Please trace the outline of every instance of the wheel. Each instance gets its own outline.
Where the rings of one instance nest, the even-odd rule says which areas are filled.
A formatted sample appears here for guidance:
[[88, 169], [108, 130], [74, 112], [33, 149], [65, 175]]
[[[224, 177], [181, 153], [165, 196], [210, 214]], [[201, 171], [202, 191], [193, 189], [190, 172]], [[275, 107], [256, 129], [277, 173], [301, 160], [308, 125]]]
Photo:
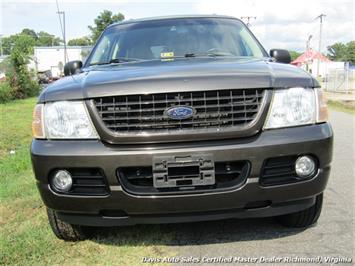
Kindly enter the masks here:
[[323, 197], [323, 193], [317, 196], [316, 195], [316, 200], [314, 205], [302, 211], [297, 212], [280, 216], [277, 217], [277, 219], [283, 226], [298, 228], [307, 227], [317, 222], [317, 221], [319, 217], [322, 209]]
[[51, 209], [47, 208], [47, 214], [50, 226], [54, 234], [60, 239], [67, 241], [78, 241], [87, 239], [89, 236], [89, 228], [84, 226], [70, 224], [61, 220], [57, 215], [55, 211]]

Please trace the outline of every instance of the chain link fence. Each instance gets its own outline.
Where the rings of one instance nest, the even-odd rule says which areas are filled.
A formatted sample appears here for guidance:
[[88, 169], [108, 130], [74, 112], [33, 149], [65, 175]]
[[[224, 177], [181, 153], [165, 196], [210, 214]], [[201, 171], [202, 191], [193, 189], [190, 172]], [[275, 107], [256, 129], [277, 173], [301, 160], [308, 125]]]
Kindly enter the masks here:
[[355, 92], [355, 68], [351, 67], [350, 68], [348, 64], [345, 64], [343, 68], [334, 68], [328, 69], [327, 73], [324, 78], [323, 81], [323, 87], [326, 91], [335, 92]]

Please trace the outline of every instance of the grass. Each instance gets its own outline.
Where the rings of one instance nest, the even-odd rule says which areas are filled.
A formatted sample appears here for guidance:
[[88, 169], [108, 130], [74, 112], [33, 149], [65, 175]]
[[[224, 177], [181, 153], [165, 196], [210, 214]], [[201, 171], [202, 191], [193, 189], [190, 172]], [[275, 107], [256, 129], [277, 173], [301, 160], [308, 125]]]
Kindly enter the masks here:
[[95, 264], [106, 265], [137, 265], [142, 264], [142, 257], [146, 256], [153, 257], [162, 257], [174, 255], [164, 244], [172, 241], [173, 237], [167, 229], [158, 225], [137, 226], [111, 229], [100, 229], [92, 239], [76, 243], [65, 242], [57, 239], [50, 230], [47, 220], [45, 207], [42, 202], [35, 186], [35, 179], [32, 172], [29, 151], [31, 139], [31, 129], [32, 111], [37, 99], [20, 100], [5, 104], [0, 104], [0, 236], [0, 265], [46, 265], [50, 264], [91, 265]]
[[[31, 128], [32, 112], [36, 99], [31, 99], [14, 101], [6, 104], [0, 104], [0, 246], [0, 265], [42, 265], [53, 264], [90, 265], [94, 264], [109, 265], [137, 265], [142, 264], [142, 257], [167, 257], [173, 255], [167, 245], [174, 242], [174, 233], [167, 227], [156, 225], [138, 226], [110, 229], [100, 229], [92, 239], [76, 243], [70, 243], [59, 240], [53, 235], [48, 225], [45, 208], [35, 186], [35, 179], [32, 172], [29, 151], [31, 139]], [[354, 113], [354, 107], [345, 106], [341, 103], [330, 101], [329, 106], [334, 109]]]
[[346, 112], [346, 113], [355, 114], [355, 102], [351, 101], [341, 101], [337, 100], [337, 101], [332, 100], [328, 100], [327, 102], [329, 107], [332, 109], [339, 111]]

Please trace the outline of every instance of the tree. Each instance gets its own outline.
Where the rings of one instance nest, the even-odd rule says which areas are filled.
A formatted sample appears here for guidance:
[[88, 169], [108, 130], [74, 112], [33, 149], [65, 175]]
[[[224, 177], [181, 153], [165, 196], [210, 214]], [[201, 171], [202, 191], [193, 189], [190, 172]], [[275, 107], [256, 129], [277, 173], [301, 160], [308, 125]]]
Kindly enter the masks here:
[[327, 47], [328, 52], [328, 56], [331, 60], [336, 61], [346, 61], [347, 57], [347, 45], [346, 45], [342, 43], [336, 43], [332, 45]]
[[39, 91], [39, 87], [38, 83], [34, 80], [31, 74], [28, 69], [28, 65], [30, 58], [33, 53], [33, 48], [35, 44], [35, 40], [30, 36], [22, 34], [16, 36], [9, 58], [11, 66], [9, 70], [6, 74], [9, 78], [9, 83], [12, 89], [12, 94], [14, 98], [24, 98], [33, 96], [37, 95]]
[[36, 45], [39, 46], [55, 46], [60, 45], [61, 39], [57, 37], [56, 36], [43, 31], [41, 31], [37, 34], [38, 36], [38, 40], [36, 41]]
[[11, 35], [7, 37], [3, 37], [2, 39], [3, 53], [7, 55], [9, 55], [19, 35], [25, 36], [29, 37], [34, 40], [33, 45], [36, 46], [53, 46], [60, 45], [61, 39], [57, 37], [56, 36], [43, 31], [37, 33], [33, 30], [31, 29], [25, 28], [18, 34]]
[[38, 39], [37, 33], [34, 30], [26, 28], [22, 30], [20, 34], [29, 36], [33, 38], [33, 39], [37, 41]]
[[355, 41], [350, 41], [350, 42], [346, 44], [340, 43], [336, 43], [332, 45], [327, 47], [328, 53], [327, 55], [331, 60], [336, 61], [341, 61], [350, 62], [353, 66], [355, 63]]
[[87, 46], [92, 45], [91, 39], [88, 36], [84, 36], [84, 37], [72, 39], [68, 41], [68, 46]]
[[12, 46], [13, 46], [17, 35], [11, 35], [7, 37], [3, 37], [2, 40], [3, 52], [5, 55], [9, 55], [11, 51]]
[[301, 55], [302, 54], [296, 51], [289, 51], [291, 57], [291, 61], [293, 61]]
[[124, 20], [124, 15], [120, 13], [114, 14], [111, 11], [107, 10], [103, 10], [98, 17], [94, 20], [95, 26], [88, 26], [92, 34], [91, 35], [91, 39], [93, 43], [97, 40], [105, 28], [111, 24], [117, 22]]
[[348, 48], [348, 58], [347, 58], [349, 62], [353, 65], [355, 65], [355, 41], [352, 41], [347, 44]]

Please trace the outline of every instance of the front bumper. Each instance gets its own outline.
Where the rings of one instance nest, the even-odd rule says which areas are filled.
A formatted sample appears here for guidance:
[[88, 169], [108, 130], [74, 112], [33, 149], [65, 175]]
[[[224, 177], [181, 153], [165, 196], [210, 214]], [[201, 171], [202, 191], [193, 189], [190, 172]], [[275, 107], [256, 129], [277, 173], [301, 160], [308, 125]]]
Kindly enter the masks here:
[[[32, 142], [31, 152], [33, 165], [39, 191], [46, 206], [57, 211], [61, 218], [71, 223], [90, 225], [123, 225], [141, 223], [154, 223], [196, 221], [237, 217], [261, 217], [279, 215], [298, 211], [311, 206], [314, 202], [314, 197], [324, 191], [329, 177], [332, 152], [333, 133], [329, 124], [323, 124], [265, 131], [254, 137], [244, 139], [172, 144], [132, 145], [121, 146], [104, 144], [100, 141], [56, 141], [36, 140]], [[212, 154], [215, 162], [233, 160], [249, 160], [251, 164], [250, 174], [246, 182], [240, 187], [229, 191], [182, 195], [153, 195], [149, 196], [133, 195], [127, 192], [120, 186], [116, 173], [117, 168], [137, 165], [150, 166], [154, 156], [185, 155], [204, 153]], [[58, 168], [95, 167], [100, 168], [104, 171], [110, 190], [110, 194], [106, 196], [78, 196], [57, 194], [50, 189], [48, 178], [51, 171]], [[309, 180], [296, 183], [265, 187], [260, 185], [259, 178], [262, 165], [266, 158], [310, 153], [317, 157], [319, 169], [315, 177]], [[258, 207], [258, 202], [269, 204]]]

